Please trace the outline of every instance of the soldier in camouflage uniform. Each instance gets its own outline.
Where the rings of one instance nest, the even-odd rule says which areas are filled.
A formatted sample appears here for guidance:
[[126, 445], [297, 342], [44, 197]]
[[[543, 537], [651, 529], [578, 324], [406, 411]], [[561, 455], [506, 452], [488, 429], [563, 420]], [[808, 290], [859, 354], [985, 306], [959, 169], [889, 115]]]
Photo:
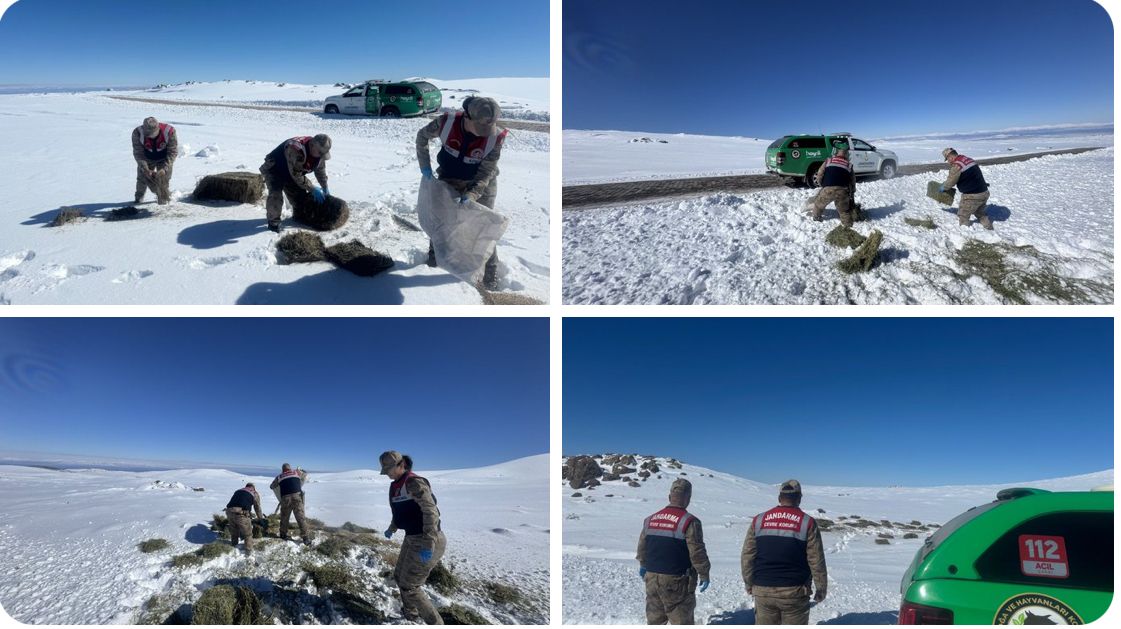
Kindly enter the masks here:
[[691, 500], [692, 484], [682, 478], [672, 483], [667, 506], [645, 519], [639, 540], [636, 557], [640, 565], [639, 572], [645, 583], [646, 597], [646, 618], [648, 624], [694, 624], [694, 611], [696, 604], [695, 591], [700, 581], [700, 591], [704, 592], [709, 587], [710, 565], [705, 546], [700, 520], [686, 510]]
[[247, 483], [245, 487], [236, 491], [226, 506], [225, 512], [227, 516], [230, 536], [232, 545], [236, 547], [240, 538], [245, 540], [245, 550], [247, 555], [252, 554], [252, 523], [250, 519], [251, 512], [255, 511], [258, 519], [263, 517], [259, 496], [253, 483]]
[[178, 155], [178, 143], [175, 128], [170, 124], [158, 122], [155, 117], [148, 117], [132, 132], [132, 151], [137, 164], [137, 177], [134, 203], [140, 203], [149, 189], [156, 194], [158, 205], [167, 205], [170, 201], [169, 181], [172, 175], [173, 164]]
[[[267, 155], [260, 169], [267, 187], [266, 212], [269, 229], [279, 233], [284, 196], [288, 198], [290, 204], [295, 205], [295, 199], [302, 195], [311, 195], [321, 204], [329, 194], [326, 161], [330, 159], [331, 138], [324, 133], [313, 136], [303, 136], [295, 137], [283, 142]], [[321, 188], [312, 186], [305, 175], [313, 172]]]
[[427, 624], [444, 624], [443, 620], [422, 588], [432, 570], [445, 554], [446, 538], [441, 531], [440, 512], [428, 480], [413, 473], [411, 458], [396, 451], [387, 451], [380, 456], [381, 474], [389, 476], [392, 481], [389, 492], [392, 521], [384, 533], [387, 540], [399, 529], [405, 529], [405, 535], [394, 571], [394, 579], [399, 588], [402, 604], [402, 612], [407, 620], [421, 620]]
[[945, 160], [950, 164], [949, 175], [946, 181], [940, 186], [939, 191], [943, 192], [956, 186], [961, 193], [957, 215], [959, 219], [959, 225], [966, 226], [970, 224], [972, 216], [976, 216], [983, 227], [987, 230], [993, 230], [993, 225], [985, 210], [989, 195], [988, 186], [978, 164], [969, 157], [959, 154], [952, 148], [945, 148], [942, 154]]
[[[493, 98], [469, 97], [463, 102], [463, 111], [444, 113], [418, 131], [416, 138], [416, 152], [423, 178], [433, 178], [433, 173], [428, 145], [432, 139], [440, 138], [442, 146], [437, 156], [438, 167], [435, 176], [452, 186], [461, 195], [460, 201], [470, 200], [494, 210], [497, 193], [498, 164], [507, 130], [496, 125], [501, 113], [498, 103]], [[482, 283], [487, 290], [497, 290], [497, 251], [486, 262]], [[436, 266], [435, 252], [430, 242], [428, 266]]]
[[290, 516], [294, 514], [296, 522], [301, 532], [301, 538], [304, 544], [310, 544], [311, 540], [305, 520], [304, 507], [304, 495], [302, 487], [304, 477], [299, 469], [294, 469], [287, 463], [283, 463], [281, 473], [270, 483], [270, 489], [279, 489], [280, 497], [280, 513], [279, 538], [288, 540], [287, 532]]
[[810, 605], [811, 581], [813, 586], [813, 601], [818, 602], [825, 600], [827, 588], [827, 573], [821, 536], [815, 520], [799, 508], [802, 496], [800, 483], [794, 479], [782, 484], [779, 496], [779, 505], [756, 516], [750, 524], [741, 555], [741, 570], [748, 595], [755, 597], [755, 625], [808, 624]]
[[835, 203], [841, 224], [846, 227], [852, 227], [854, 221], [853, 200], [855, 189], [855, 179], [851, 163], [847, 159], [848, 153], [847, 146], [837, 146], [833, 151], [833, 156], [822, 164], [814, 176], [814, 183], [823, 187], [810, 203], [813, 220], [822, 222], [824, 209], [831, 203]]

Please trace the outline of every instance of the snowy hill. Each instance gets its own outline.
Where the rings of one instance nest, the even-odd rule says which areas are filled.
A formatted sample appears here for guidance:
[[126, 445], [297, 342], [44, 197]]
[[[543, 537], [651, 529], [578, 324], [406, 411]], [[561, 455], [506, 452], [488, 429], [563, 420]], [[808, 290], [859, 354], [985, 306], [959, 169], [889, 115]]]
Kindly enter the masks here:
[[[484, 301], [475, 288], [427, 264], [428, 236], [409, 227], [419, 223], [415, 209], [420, 179], [415, 150], [416, 132], [429, 120], [331, 116], [311, 112], [119, 101], [103, 93], [1, 95], [0, 114], [9, 141], [38, 147], [21, 155], [20, 169], [5, 171], [13, 191], [0, 209], [0, 304], [53, 303], [107, 304], [479, 304]], [[267, 154], [288, 137], [327, 132], [334, 142], [327, 168], [331, 193], [349, 202], [350, 218], [341, 228], [321, 234], [328, 245], [355, 240], [394, 259], [394, 268], [373, 278], [357, 277], [326, 262], [286, 265], [275, 249], [278, 236], [266, 230], [264, 205], [193, 201], [191, 194], [202, 176], [232, 171], [257, 172]], [[547, 302], [550, 264], [548, 207], [549, 133], [516, 129], [509, 134], [502, 155], [496, 211], [511, 219], [499, 246], [499, 289]], [[132, 204], [136, 175], [130, 140], [131, 131], [149, 114], [176, 126], [181, 148], [171, 183], [172, 204], [157, 207], [150, 192], [140, 208], [152, 214], [139, 220], [107, 221], [110, 210]], [[208, 101], [223, 99], [247, 102], [273, 98], [305, 98], [319, 87], [292, 86], [293, 94], [277, 95], [275, 84], [230, 83], [171, 86], [172, 93], [142, 95]], [[518, 97], [526, 79], [482, 79], [482, 84]], [[65, 206], [80, 210], [85, 218], [59, 227], [48, 226]], [[43, 143], [39, 138], [44, 128], [67, 141]], [[298, 227], [287, 208], [283, 226], [287, 232]], [[537, 87], [527, 90], [526, 103], [540, 95]]]
[[[0, 606], [18, 622], [37, 624], [101, 624], [161, 620], [218, 582], [249, 586], [259, 594], [276, 618], [289, 623], [356, 622], [336, 593], [325, 589], [307, 575], [324, 566], [341, 567], [355, 584], [346, 590], [385, 615], [386, 622], [401, 622], [391, 564], [402, 535], [387, 543], [379, 533], [389, 524], [388, 479], [372, 470], [313, 474], [306, 487], [306, 516], [323, 521], [312, 548], [271, 539], [249, 560], [239, 552], [224, 554], [195, 566], [175, 567], [172, 558], [201, 548], [218, 537], [208, 528], [212, 514], [221, 513], [234, 490], [251, 480], [261, 491], [264, 513], [272, 513], [277, 503], [268, 487], [271, 477], [248, 477], [224, 470], [198, 469], [135, 473], [91, 469], [62, 471], [20, 466], [0, 466], [0, 481], [5, 487], [5, 519], [0, 525]], [[420, 473], [430, 478], [443, 516], [442, 527], [449, 541], [445, 562], [459, 583], [447, 590], [428, 588], [438, 609], [458, 604], [494, 623], [534, 624], [548, 622], [549, 529], [546, 454], [484, 468]], [[357, 544], [339, 556], [325, 555], [335, 541], [333, 529], [349, 522], [374, 531], [347, 536]], [[148, 554], [139, 551], [136, 544], [151, 538], [167, 539], [170, 548]], [[515, 586], [516, 596], [494, 585]], [[493, 592], [507, 592], [501, 600]]]
[[[643, 519], [665, 505], [670, 483], [679, 476], [693, 482], [693, 496], [689, 510], [703, 522], [707, 550], [712, 564], [712, 586], [704, 593], [697, 593], [697, 623], [741, 624], [751, 617], [739, 567], [740, 554], [750, 517], [775, 505], [778, 487], [663, 457], [608, 455], [595, 455], [606, 473], [619, 465], [620, 479], [603, 481], [593, 488], [572, 489], [571, 480], [565, 480], [563, 507], [563, 621], [567, 624], [643, 624], [644, 594], [634, 553]], [[1028, 486], [1052, 490], [1087, 490], [1113, 482], [1112, 470], [1068, 478], [987, 485], [928, 487], [844, 487], [803, 484], [803, 509], [821, 520], [829, 574], [828, 598], [811, 610], [811, 623], [891, 624], [896, 621], [901, 577], [925, 537], [939, 525], [969, 508], [994, 500], [998, 490], [1009, 486]], [[639, 476], [648, 460], [657, 466], [645, 480]], [[888, 544], [876, 543], [876, 538], [887, 539]]]

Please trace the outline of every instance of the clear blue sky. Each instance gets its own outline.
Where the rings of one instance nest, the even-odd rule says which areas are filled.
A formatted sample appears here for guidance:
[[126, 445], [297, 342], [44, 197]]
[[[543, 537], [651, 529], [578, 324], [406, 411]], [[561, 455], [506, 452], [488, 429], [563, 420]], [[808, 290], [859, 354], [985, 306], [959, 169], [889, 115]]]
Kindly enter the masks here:
[[568, 318], [563, 327], [563, 451], [565, 455], [619, 452], [662, 455], [763, 482], [777, 483], [791, 477], [815, 484], [910, 486], [1039, 480], [1113, 468], [1113, 327], [1111, 319], [983, 318], [859, 318]]
[[1113, 121], [1113, 26], [1105, 9], [1091, 0], [979, 0], [959, 2], [801, 0], [796, 2], [719, 0], [684, 3], [668, 0], [565, 0], [563, 11], [563, 111], [565, 128], [672, 132], [776, 138], [785, 134], [843, 131], [877, 137], [907, 133], [950, 132], [1045, 124]]
[[496, 77], [542, 77], [548, 75], [548, 0], [492, 0], [482, 5], [450, 0], [405, 1], [337, 0], [313, 2], [286, 0], [200, 0], [175, 2], [144, 0], [19, 0], [0, 21], [0, 84], [140, 86], [196, 80], [252, 79], [307, 83], [357, 82], [364, 79], [421, 76], [449, 79]]
[[111, 457], [276, 466], [285, 461], [314, 470], [375, 469], [380, 452], [393, 448], [410, 455], [426, 470], [477, 467], [549, 451], [548, 320], [533, 318], [360, 318], [24, 319], [2, 318], [0, 324], [0, 443], [6, 451], [57, 452]]

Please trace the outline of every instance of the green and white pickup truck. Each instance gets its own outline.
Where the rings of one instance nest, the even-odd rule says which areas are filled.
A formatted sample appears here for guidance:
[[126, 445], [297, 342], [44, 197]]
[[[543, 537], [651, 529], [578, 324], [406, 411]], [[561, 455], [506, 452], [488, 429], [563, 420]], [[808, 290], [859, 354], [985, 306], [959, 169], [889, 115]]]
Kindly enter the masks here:
[[376, 81], [368, 81], [361, 85], [350, 89], [341, 95], [328, 97], [324, 103], [324, 113], [333, 114], [372, 115], [386, 117], [410, 117], [438, 111], [442, 103], [442, 95], [439, 89], [430, 83], [422, 81], [404, 81], [398, 82]]

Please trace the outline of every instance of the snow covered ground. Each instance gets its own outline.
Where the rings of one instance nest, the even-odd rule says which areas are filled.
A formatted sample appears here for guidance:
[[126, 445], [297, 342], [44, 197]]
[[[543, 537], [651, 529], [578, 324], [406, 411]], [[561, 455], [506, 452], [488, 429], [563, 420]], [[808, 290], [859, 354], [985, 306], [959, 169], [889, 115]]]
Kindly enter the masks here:
[[[621, 481], [608, 481], [593, 489], [575, 492], [566, 485], [563, 501], [563, 622], [567, 624], [640, 624], [644, 623], [644, 593], [634, 552], [643, 519], [665, 505], [670, 483], [682, 472], [693, 484], [693, 498], [689, 510], [703, 522], [707, 549], [712, 565], [711, 588], [697, 595], [697, 624], [753, 624], [752, 602], [745, 594], [740, 569], [740, 554], [750, 518], [776, 504], [777, 487], [688, 464], [679, 470], [670, 468], [665, 458], [659, 459], [661, 479], [653, 476], [636, 489]], [[899, 587], [904, 572], [928, 532], [913, 539], [903, 539], [904, 524], [917, 520], [925, 524], [941, 524], [971, 507], [992, 501], [1001, 487], [1028, 486], [1052, 490], [1087, 490], [1113, 482], [1112, 470], [1068, 478], [1008, 484], [909, 488], [905, 487], [843, 487], [803, 485], [803, 509], [814, 516], [839, 521], [839, 516], [855, 516], [875, 522], [888, 519], [889, 525], [822, 533], [829, 573], [828, 599], [812, 609], [810, 623], [865, 624], [895, 624], [899, 603]], [[886, 546], [873, 542], [880, 532], [895, 535]]]
[[[852, 252], [826, 244], [824, 236], [838, 225], [836, 209], [827, 209], [824, 222], [814, 223], [802, 206], [817, 191], [782, 187], [746, 194], [717, 194], [697, 198], [633, 203], [625, 206], [569, 211], [563, 214], [563, 291], [565, 303], [719, 304], [916, 303], [922, 304], [1077, 303], [1113, 303], [1114, 262], [1114, 150], [1110, 148], [1074, 155], [1046, 156], [1016, 163], [984, 167], [992, 194], [988, 211], [995, 223], [995, 231], [985, 231], [977, 224], [960, 228], [954, 214], [924, 194], [932, 173], [859, 183], [856, 197], [870, 217], [854, 227], [865, 236], [875, 229], [884, 233], [879, 262], [869, 272], [846, 275], [834, 266]], [[933, 219], [936, 229], [908, 225], [904, 219]], [[972, 259], [977, 251], [999, 253], [996, 263]]]
[[[217, 82], [193, 82], [136, 90], [115, 91], [112, 95], [145, 97], [159, 99], [239, 103], [276, 106], [322, 108], [324, 99], [341, 94], [348, 88], [334, 85], [312, 85], [250, 80], [230, 80]], [[430, 82], [443, 92], [443, 105], [445, 109], [457, 109], [466, 95], [480, 95], [495, 98], [502, 108], [505, 118], [547, 121], [549, 117], [549, 78], [496, 78], [447, 80], [413, 77], [408, 80], [420, 80]], [[366, 78], [356, 78], [345, 83], [357, 85]]]
[[[776, 138], [753, 138], [634, 132], [564, 130], [563, 185], [574, 185], [609, 182], [765, 173], [764, 157], [767, 146]], [[1022, 154], [1069, 148], [1113, 146], [1112, 125], [1083, 125], [949, 134], [879, 138], [861, 137], [877, 147], [896, 152], [902, 165], [940, 162], [942, 148], [952, 146], [962, 153], [978, 159]]]
[[[298, 570], [301, 560], [319, 556], [313, 549], [276, 541], [254, 554], [258, 563], [232, 552], [193, 568], [174, 568], [167, 564], [171, 555], [192, 551], [216, 536], [206, 528], [213, 514], [221, 513], [233, 492], [250, 480], [261, 490], [264, 513], [272, 513], [277, 503], [267, 487], [272, 477], [248, 477], [224, 470], [198, 469], [151, 472], [118, 472], [93, 469], [67, 471], [0, 465], [0, 481], [5, 487], [5, 517], [0, 526], [0, 606], [18, 622], [38, 624], [86, 624], [135, 623], [149, 597], [175, 592], [196, 598], [203, 588], [225, 578], [245, 579], [261, 592], [281, 580], [269, 570]], [[440, 472], [417, 471], [430, 479], [441, 509], [448, 548], [445, 561], [466, 584], [490, 580], [515, 586], [532, 602], [532, 611], [510, 612], [471, 595], [447, 596], [429, 592], [438, 608], [453, 602], [466, 605], [494, 622], [548, 622], [549, 516], [547, 454], [482, 468]], [[370, 469], [349, 472], [312, 474], [306, 487], [306, 515], [335, 527], [350, 522], [381, 531], [388, 525], [387, 478]], [[377, 584], [391, 622], [401, 621], [392, 580], [379, 577], [377, 565], [355, 566]], [[170, 549], [145, 555], [136, 544], [150, 538], [167, 538]]]
[[[414, 150], [415, 132], [428, 121], [421, 119], [388, 120], [297, 112], [150, 104], [110, 99], [105, 93], [0, 95], [0, 123], [8, 141], [22, 148], [17, 166], [5, 169], [2, 180], [9, 193], [0, 210], [0, 303], [141, 304], [190, 303], [426, 304], [481, 303], [476, 289], [424, 264], [429, 243], [423, 233], [408, 230], [392, 218], [397, 215], [417, 224], [415, 205], [420, 178]], [[331, 192], [350, 203], [350, 220], [342, 228], [322, 235], [328, 245], [354, 239], [395, 259], [395, 268], [374, 278], [360, 278], [326, 263], [280, 265], [274, 248], [278, 237], [265, 229], [264, 205], [196, 203], [189, 197], [201, 176], [238, 170], [256, 173], [266, 154], [288, 137], [321, 133], [331, 134], [334, 144], [328, 170]], [[499, 245], [500, 289], [548, 301], [549, 262], [548, 211], [549, 134], [511, 130], [502, 156], [497, 211], [510, 217], [510, 225]], [[153, 216], [131, 221], [103, 221], [110, 209], [132, 204], [136, 167], [131, 155], [130, 133], [149, 114], [176, 125], [181, 149], [172, 180], [173, 204], [158, 208], [150, 192], [144, 206]], [[62, 206], [80, 207], [89, 219], [59, 227], [47, 227]], [[228, 99], [254, 100], [259, 95], [238, 90], [222, 91]], [[286, 231], [295, 227], [286, 208]], [[507, 90], [514, 93], [522, 84], [514, 81]]]

